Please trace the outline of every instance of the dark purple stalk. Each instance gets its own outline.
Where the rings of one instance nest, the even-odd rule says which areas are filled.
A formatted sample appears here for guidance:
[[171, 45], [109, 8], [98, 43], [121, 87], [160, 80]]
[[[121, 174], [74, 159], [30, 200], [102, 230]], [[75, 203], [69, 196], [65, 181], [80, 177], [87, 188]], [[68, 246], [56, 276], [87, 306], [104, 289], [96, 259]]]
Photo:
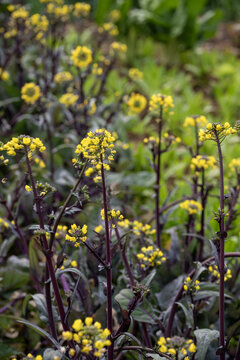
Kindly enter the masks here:
[[156, 226], [156, 242], [159, 249], [161, 249], [161, 237], [160, 220], [160, 216], [159, 201], [160, 193], [161, 163], [161, 144], [163, 119], [162, 118], [162, 108], [161, 106], [160, 115], [158, 126], [158, 139], [159, 141], [157, 145], [157, 160], [156, 164], [154, 164], [156, 174], [155, 195], [155, 206]]
[[63, 207], [62, 205], [61, 209], [54, 222], [53, 229], [50, 236], [49, 249], [52, 250], [53, 245], [55, 237], [55, 234], [57, 230], [57, 228], [66, 209], [74, 193], [77, 189], [80, 183], [85, 170], [87, 165], [87, 162], [86, 162], [83, 167], [75, 184], [73, 188], [70, 192], [65, 201]]
[[[54, 269], [52, 261], [52, 253], [48, 245], [47, 239], [45, 234], [42, 234], [41, 237], [43, 247], [43, 251], [46, 257], [46, 261], [48, 270], [51, 280], [59, 312], [59, 313], [63, 328], [66, 331], [70, 329], [68, 324], [65, 320], [65, 312], [61, 296], [56, 278]], [[28, 170], [28, 172], [30, 179], [33, 191], [36, 207], [40, 228], [40, 229], [44, 230], [44, 225], [43, 216], [41, 208], [41, 199], [38, 194], [33, 176], [29, 158], [28, 159], [28, 154], [26, 151], [26, 159]], [[55, 323], [49, 323], [50, 327], [54, 334]], [[46, 298], [47, 303], [52, 300], [50, 300]], [[52, 320], [50, 315], [49, 320]], [[46, 293], [45, 296], [50, 295]]]
[[115, 231], [118, 242], [122, 257], [124, 264], [130, 280], [131, 286], [132, 288], [136, 286], [135, 281], [132, 273], [131, 268], [126, 255], [125, 250], [121, 242], [121, 240], [119, 232], [116, 223], [115, 225]]
[[204, 192], [205, 182], [205, 172], [203, 167], [202, 169], [202, 174], [201, 193], [201, 203], [202, 207], [201, 216], [201, 225], [200, 234], [202, 238], [200, 240], [198, 256], [198, 261], [202, 261], [203, 253], [204, 242], [205, 228], [205, 205], [206, 201]]
[[217, 132], [215, 129], [219, 160], [220, 176], [220, 217], [219, 221], [220, 237], [220, 249], [219, 270], [220, 274], [219, 295], [219, 313], [220, 333], [219, 344], [221, 352], [220, 353], [220, 360], [225, 360], [225, 351], [224, 347], [225, 347], [224, 324], [224, 244], [225, 240], [224, 217], [224, 182], [223, 163], [222, 152], [220, 143]]
[[96, 256], [96, 258], [103, 267], [106, 268], [106, 264], [105, 263], [97, 253], [87, 242], [84, 242], [84, 244], [93, 255], [95, 258]]
[[[107, 288], [107, 326], [112, 335], [113, 331], [113, 327], [112, 310], [112, 275], [111, 252], [111, 243], [109, 231], [108, 216], [108, 210], [107, 201], [106, 188], [104, 171], [103, 162], [103, 158], [100, 154], [101, 164], [102, 189], [103, 195], [104, 216], [105, 224], [106, 247], [106, 266]], [[113, 340], [111, 346], [108, 347], [108, 360], [113, 360]]]
[[5, 305], [1, 308], [0, 309], [0, 314], [4, 313], [6, 311], [10, 308], [15, 305], [16, 302], [25, 298], [27, 296], [23, 295], [20, 295], [20, 296], [15, 299], [14, 299], [9, 303]]

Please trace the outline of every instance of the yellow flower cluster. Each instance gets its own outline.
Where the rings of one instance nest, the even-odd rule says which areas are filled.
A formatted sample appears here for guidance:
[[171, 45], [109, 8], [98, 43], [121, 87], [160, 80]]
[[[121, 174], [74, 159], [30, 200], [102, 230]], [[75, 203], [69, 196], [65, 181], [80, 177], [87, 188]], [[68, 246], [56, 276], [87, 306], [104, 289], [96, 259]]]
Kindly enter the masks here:
[[[35, 356], [35, 357], [30, 353], [28, 353], [26, 357], [25, 356], [24, 360], [30, 360], [28, 359], [33, 360], [43, 360], [43, 357], [40, 355]], [[11, 358], [11, 360], [17, 360], [17, 358]]]
[[4, 70], [0, 67], [0, 80], [4, 81], [8, 81], [9, 77], [9, 75], [8, 71]]
[[0, 219], [0, 227], [6, 228], [10, 227], [9, 226], [8, 222], [1, 218]]
[[112, 56], [117, 55], [115, 56], [122, 54], [122, 53], [126, 53], [127, 49], [127, 45], [119, 42], [113, 42], [111, 45], [111, 50], [110, 52]]
[[109, 14], [109, 18], [113, 20], [111, 21], [117, 21], [119, 20], [121, 16], [121, 12], [117, 9], [112, 10]]
[[144, 269], [148, 267], [152, 267], [161, 265], [162, 263], [166, 261], [166, 258], [161, 250], [154, 246], [149, 246], [147, 247], [143, 247], [141, 248], [141, 252], [137, 254], [137, 258], [140, 260], [141, 266]]
[[73, 15], [77, 17], [82, 16], [84, 16], [85, 17], [89, 15], [91, 8], [90, 4], [89, 4], [82, 2], [76, 2], [74, 5]]
[[9, 5], [8, 7], [8, 11], [11, 12], [10, 18], [7, 25], [8, 32], [7, 30], [4, 34], [4, 38], [7, 39], [12, 38], [10, 37], [15, 37], [20, 30], [25, 29], [25, 23], [29, 16], [29, 12], [28, 11], [24, 6], [18, 5]]
[[[182, 142], [180, 137], [175, 137], [174, 135], [167, 133], [165, 133], [163, 137], [164, 140], [167, 145], [178, 143]], [[159, 142], [159, 138], [155, 138], [154, 136], [150, 136], [149, 138], [144, 138], [143, 142], [146, 144], [147, 144], [154, 148], [155, 144], [158, 144]]]
[[199, 126], [201, 127], [206, 125], [207, 124], [207, 120], [205, 116], [201, 115], [202, 116], [197, 115], [196, 116], [186, 117], [184, 123], [184, 127], [193, 126]]
[[27, 150], [28, 152], [28, 157], [31, 158], [31, 154], [37, 149], [41, 152], [45, 151], [46, 149], [42, 142], [39, 138], [32, 138], [29, 136], [27, 136], [22, 135], [18, 137], [14, 137], [9, 141], [5, 144], [1, 144], [0, 147], [0, 151], [6, 151], [8, 155], [12, 156], [16, 156], [16, 151], [21, 150]]
[[140, 236], [141, 234], [146, 235], [152, 235], [156, 233], [156, 230], [151, 228], [151, 225], [147, 224], [143, 224], [143, 223], [136, 220], [132, 221], [127, 220], [129, 219], [123, 219], [125, 220], [118, 221], [118, 226], [125, 229], [132, 228], [135, 235]]
[[53, 17], [53, 21], [59, 20], [60, 21], [65, 22], [69, 20], [69, 17], [73, 7], [70, 5], [64, 4], [64, 2], [59, 0], [59, 1], [54, 0], [56, 1], [48, 3], [46, 8], [46, 12]]
[[[121, 210], [117, 210], [113, 209], [108, 211], [108, 218], [109, 220], [114, 219], [121, 221], [122, 221], [124, 217], [123, 216], [120, 211]], [[103, 221], [105, 218], [105, 212], [103, 208], [101, 211], [101, 217]]]
[[[65, 225], [58, 225], [57, 228], [55, 235], [56, 238], [62, 238], [64, 237], [65, 239], [65, 236], [68, 230], [68, 227]], [[48, 232], [46, 232], [46, 238], [49, 240], [50, 239], [50, 235], [52, 235]]]
[[116, 25], [110, 22], [106, 23], [104, 23], [98, 28], [98, 32], [101, 33], [107, 32], [108, 33], [112, 36], [117, 36], [119, 33], [118, 29]]
[[69, 230], [67, 235], [66, 233], [65, 240], [69, 241], [73, 243], [75, 247], [79, 247], [80, 245], [80, 243], [85, 242], [87, 238], [86, 233], [87, 235], [87, 225], [83, 225], [81, 229], [81, 227], [76, 225], [77, 224], [73, 224]]
[[23, 6], [17, 5], [18, 6], [14, 6], [8, 9], [12, 10], [11, 11], [11, 18], [16, 20], [21, 19], [27, 19], [29, 15], [29, 11]]
[[233, 172], [236, 171], [234, 172], [240, 173], [240, 158], [235, 158], [234, 160], [233, 158], [229, 165], [230, 170]]
[[[208, 268], [209, 272], [215, 277], [219, 280], [218, 281], [219, 283], [220, 275], [219, 270], [217, 266], [218, 265], [210, 265]], [[227, 269], [224, 276], [224, 281], [226, 282], [228, 280], [232, 278], [231, 270], [229, 269]]]
[[172, 338], [170, 338], [160, 337], [157, 343], [159, 347], [158, 350], [163, 353], [169, 354], [174, 359], [178, 359], [183, 357], [184, 360], [190, 360], [197, 350], [196, 346], [193, 341], [192, 339], [186, 340], [185, 338], [181, 338], [181, 337], [176, 336]]
[[146, 235], [152, 235], [156, 233], [156, 230], [151, 228], [151, 225], [147, 224], [144, 225], [144, 224], [136, 220], [134, 220], [132, 226], [133, 224], [133, 232], [137, 235], [139, 236], [142, 233]]
[[[107, 347], [111, 345], [111, 341], [108, 338], [111, 332], [106, 328], [102, 329], [100, 322], [93, 322], [93, 317], [87, 317], [83, 323], [81, 319], [75, 320], [72, 326], [73, 331], [66, 331], [62, 332], [62, 339], [68, 341], [74, 340], [80, 348], [81, 353], [95, 356], [96, 358], [100, 358], [105, 352]], [[75, 352], [71, 351], [70, 355], [74, 356]], [[74, 350], [73, 348], [69, 350]]]
[[127, 102], [127, 103], [129, 107], [129, 112], [132, 114], [138, 114], [143, 111], [146, 107], [147, 105], [147, 101], [146, 97], [140, 94], [136, 93], [132, 93]]
[[100, 76], [101, 74], [102, 76], [103, 70], [101, 67], [99, 67], [97, 63], [94, 63], [92, 67], [92, 74]]
[[200, 169], [208, 169], [209, 167], [216, 168], [216, 160], [214, 156], [200, 155], [199, 155], [194, 158], [192, 158], [190, 168], [195, 171], [196, 169], [197, 171]]
[[200, 286], [199, 285], [200, 281], [199, 280], [191, 281], [193, 280], [189, 277], [187, 277], [183, 287], [184, 287], [185, 292], [191, 292], [189, 293], [195, 292], [199, 290], [200, 290]]
[[37, 156], [34, 160], [35, 163], [41, 167], [39, 168], [45, 168], [46, 166], [43, 160], [38, 157]]
[[202, 209], [202, 205], [198, 202], [194, 200], [187, 200], [183, 202], [180, 205], [181, 208], [184, 209], [188, 211], [190, 215], [195, 214], [199, 211], [203, 210]]
[[85, 160], [89, 160], [92, 166], [93, 171], [91, 170], [88, 171], [88, 176], [95, 170], [97, 170], [99, 177], [101, 174], [101, 169], [102, 165], [105, 170], [110, 170], [109, 163], [114, 160], [114, 154], [117, 152], [113, 149], [114, 145], [115, 138], [110, 132], [104, 129], [98, 129], [94, 132], [89, 132], [87, 137], [85, 137], [77, 147], [75, 151], [77, 157], [72, 160], [74, 165], [79, 164], [81, 165], [80, 157], [82, 156]]
[[101, 233], [103, 230], [104, 229], [102, 225], [99, 225], [95, 227], [94, 231], [97, 233]]
[[42, 94], [41, 93], [40, 87], [32, 82], [28, 83], [26, 83], [21, 89], [21, 98], [28, 104], [33, 104], [40, 98]]
[[227, 122], [223, 123], [225, 124], [213, 123], [207, 123], [205, 131], [204, 129], [200, 129], [199, 133], [199, 137], [201, 141], [210, 140], [217, 141], [217, 137], [221, 143], [221, 141], [223, 141], [226, 136], [237, 133], [237, 131], [235, 128], [231, 127], [229, 123]]
[[34, 14], [30, 17], [30, 18], [26, 20], [25, 24], [27, 28], [31, 31], [36, 33], [36, 39], [40, 40], [44, 35], [44, 33], [48, 30], [49, 24], [49, 22], [46, 16], [45, 15], [41, 15], [38, 13]]
[[[4, 157], [2, 154], [0, 157], [0, 161], [2, 161], [2, 164], [7, 165], [9, 162], [9, 160], [4, 158]], [[1, 147], [1, 142], [0, 144], [0, 149]]]
[[155, 113], [159, 114], [161, 108], [165, 112], [167, 112], [169, 109], [174, 107], [172, 96], [159, 94], [153, 94], [150, 99], [149, 104], [149, 110]]
[[73, 105], [77, 102], [78, 98], [79, 98], [78, 95], [71, 93], [67, 93], [63, 94], [59, 99], [59, 101], [62, 105], [63, 104], [67, 107], [69, 107]]
[[131, 80], [135, 81], [139, 79], [143, 79], [143, 73], [139, 70], [136, 68], [130, 68], [128, 72], [128, 75]]
[[87, 66], [93, 61], [92, 56], [92, 52], [88, 47], [84, 46], [77, 46], [77, 48], [76, 49], [72, 51], [72, 55], [71, 58], [74, 64], [75, 65], [80, 68], [86, 67]]
[[59, 83], [70, 81], [73, 79], [73, 78], [71, 73], [67, 71], [62, 71], [64, 72], [59, 72], [56, 74], [55, 74], [54, 78], [54, 82]]

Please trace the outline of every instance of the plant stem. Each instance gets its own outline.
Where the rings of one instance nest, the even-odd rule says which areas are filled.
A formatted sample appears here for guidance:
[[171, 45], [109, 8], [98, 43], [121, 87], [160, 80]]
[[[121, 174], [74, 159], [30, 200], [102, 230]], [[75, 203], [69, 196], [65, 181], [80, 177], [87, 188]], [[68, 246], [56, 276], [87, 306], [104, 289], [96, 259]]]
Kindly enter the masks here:
[[54, 222], [53, 229], [50, 236], [49, 248], [51, 251], [54, 242], [55, 236], [56, 231], [59, 224], [66, 208], [68, 205], [71, 199], [73, 194], [77, 189], [80, 183], [84, 172], [87, 165], [87, 162], [86, 162], [83, 167], [79, 176], [73, 188], [66, 199], [64, 204], [61, 209]]
[[[101, 167], [102, 187], [103, 197], [104, 215], [105, 225], [106, 247], [106, 267], [107, 289], [107, 326], [112, 336], [113, 330], [112, 307], [112, 275], [111, 252], [111, 243], [109, 231], [108, 216], [108, 210], [107, 201], [106, 188], [104, 170], [103, 163], [103, 159], [102, 155], [100, 155], [101, 163]], [[113, 360], [113, 340], [111, 346], [108, 347], [108, 360]]]
[[88, 249], [101, 264], [104, 268], [106, 268], [106, 264], [105, 263], [101, 258], [96, 252], [95, 249], [94, 249], [86, 242], [84, 242], [84, 244]]
[[161, 170], [161, 143], [163, 119], [162, 118], [162, 108], [161, 106], [160, 115], [158, 126], [158, 135], [157, 156], [157, 163], [153, 165], [155, 165], [156, 176], [155, 193], [155, 206], [156, 226], [156, 242], [159, 249], [161, 249], [161, 239], [160, 218], [160, 213], [159, 204], [160, 190]]
[[224, 325], [224, 244], [225, 240], [224, 217], [224, 182], [223, 163], [222, 152], [220, 143], [217, 132], [215, 129], [219, 160], [220, 176], [220, 217], [219, 221], [220, 235], [220, 249], [219, 270], [220, 274], [219, 297], [219, 314], [220, 332], [219, 345], [221, 350], [220, 355], [220, 360], [225, 360], [225, 353], [224, 346], [225, 348]]
[[132, 288], [136, 286], [135, 281], [132, 273], [131, 268], [126, 255], [125, 250], [121, 242], [121, 240], [119, 232], [116, 223], [115, 225], [115, 231], [118, 242], [120, 249], [123, 261], [129, 277], [131, 285]]
[[[48, 270], [51, 280], [60, 316], [63, 328], [65, 331], [69, 330], [69, 326], [67, 322], [65, 322], [65, 312], [57, 281], [56, 278], [54, 269], [52, 261], [52, 254], [47, 242], [46, 235], [42, 233], [41, 237], [43, 246], [44, 253], [46, 257], [46, 261]], [[29, 175], [33, 191], [36, 207], [40, 228], [40, 229], [44, 230], [44, 225], [43, 216], [41, 208], [41, 199], [37, 191], [34, 179], [32, 172], [30, 161], [28, 157], [28, 153], [26, 151], [26, 161]], [[52, 333], [54, 333], [55, 323], [49, 324], [52, 330]], [[52, 298], [46, 298], [46, 302], [49, 304]], [[50, 314], [49, 321], [52, 320], [52, 316]], [[44, 295], [49, 297], [49, 292]]]
[[200, 240], [198, 256], [198, 261], [202, 261], [203, 252], [204, 242], [203, 237], [204, 239], [205, 229], [205, 204], [206, 200], [204, 192], [205, 182], [205, 172], [203, 167], [202, 169], [202, 174], [201, 193], [201, 203], [202, 207], [201, 216], [201, 227], [200, 234], [202, 238]]

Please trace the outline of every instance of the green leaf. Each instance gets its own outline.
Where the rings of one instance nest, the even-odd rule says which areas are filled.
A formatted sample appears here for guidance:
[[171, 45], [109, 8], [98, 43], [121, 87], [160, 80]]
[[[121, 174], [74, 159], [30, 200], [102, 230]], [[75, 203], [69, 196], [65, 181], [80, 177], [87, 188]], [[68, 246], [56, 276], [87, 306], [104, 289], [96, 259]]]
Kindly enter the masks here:
[[67, 268], [62, 270], [58, 270], [57, 269], [56, 274], [57, 279], [61, 274], [68, 273], [68, 272], [73, 273], [77, 275], [81, 278], [83, 279], [87, 286], [88, 284], [88, 280], [86, 276], [78, 269], [74, 268]]
[[45, 349], [45, 350], [43, 354], [43, 360], [51, 360], [55, 358], [56, 357], [60, 359], [62, 359], [63, 355], [60, 351], [49, 348]]
[[[40, 318], [43, 322], [48, 323], [49, 319], [47, 309], [46, 300], [44, 295], [40, 293], [36, 294], [31, 296], [34, 300], [34, 302], [35, 302], [40, 315]], [[59, 317], [57, 313], [56, 308], [52, 307], [53, 309], [53, 316], [55, 321], [59, 321]]]
[[12, 236], [8, 238], [3, 241], [0, 245], [0, 257], [4, 257], [3, 258], [7, 256], [8, 252], [14, 243], [16, 238], [15, 236]]
[[147, 277], [145, 278], [144, 279], [142, 282], [143, 285], [148, 286], [149, 286], [156, 274], [156, 269], [153, 269]]
[[16, 319], [17, 321], [18, 322], [27, 326], [35, 331], [40, 335], [49, 339], [57, 349], [60, 349], [61, 346], [60, 345], [50, 334], [38, 326], [26, 320], [22, 319]]
[[218, 339], [219, 335], [219, 331], [215, 330], [205, 329], [199, 329], [194, 331], [194, 335], [196, 336], [197, 342], [197, 352], [196, 354], [197, 358], [195, 359], [200, 360], [205, 360], [205, 356], [207, 352], [209, 346], [212, 341]]
[[165, 310], [171, 306], [175, 298], [178, 291], [179, 291], [180, 287], [182, 287], [184, 279], [184, 275], [182, 275], [177, 278], [163, 287], [163, 288], [160, 292], [155, 294], [156, 297], [158, 301], [160, 307]]
[[193, 318], [192, 311], [191, 311], [187, 308], [186, 303], [184, 305], [183, 301], [181, 302], [176, 302], [176, 304], [178, 304], [182, 309], [186, 318], [186, 323], [189, 328], [193, 328]]

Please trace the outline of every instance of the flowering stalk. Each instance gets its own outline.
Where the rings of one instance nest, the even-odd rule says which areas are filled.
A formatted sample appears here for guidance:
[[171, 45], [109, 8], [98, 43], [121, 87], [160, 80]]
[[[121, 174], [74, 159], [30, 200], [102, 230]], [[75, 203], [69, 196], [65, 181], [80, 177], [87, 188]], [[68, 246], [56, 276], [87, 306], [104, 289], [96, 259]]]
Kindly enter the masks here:
[[224, 217], [224, 183], [223, 162], [221, 146], [218, 134], [215, 129], [215, 133], [218, 151], [219, 160], [220, 176], [220, 217], [219, 221], [220, 237], [220, 249], [219, 270], [220, 274], [219, 297], [219, 311], [220, 335], [219, 344], [221, 352], [220, 353], [220, 360], [225, 360], [225, 351], [224, 346], [225, 348], [224, 327], [224, 244], [225, 240]]
[[201, 237], [199, 247], [198, 257], [198, 261], [200, 261], [202, 260], [203, 252], [204, 241], [205, 229], [205, 210], [206, 196], [204, 192], [205, 182], [205, 172], [203, 167], [202, 170], [202, 174], [201, 193], [201, 203], [202, 207], [201, 214], [201, 226], [200, 233]]
[[[43, 247], [43, 251], [46, 257], [47, 269], [47, 273], [49, 273], [54, 291], [59, 313], [61, 319], [62, 325], [65, 331], [69, 330], [69, 326], [67, 322], [65, 322], [65, 312], [59, 289], [54, 270], [52, 260], [52, 254], [47, 241], [45, 234], [42, 234], [41, 237]], [[41, 199], [38, 194], [33, 176], [29, 158], [26, 151], [26, 161], [29, 175], [33, 191], [34, 198], [35, 200], [37, 213], [39, 221], [40, 229], [44, 231], [44, 224], [43, 217], [41, 209]], [[53, 334], [55, 333], [55, 326], [54, 321], [52, 324], [53, 318], [50, 313], [49, 321], [50, 327]], [[45, 294], [47, 303], [49, 306], [49, 299], [50, 293]], [[47, 308], [49, 310], [48, 305]]]
[[157, 161], [155, 165], [156, 178], [155, 191], [155, 206], [156, 226], [156, 239], [157, 245], [160, 250], [161, 246], [161, 239], [160, 218], [160, 213], [159, 204], [160, 190], [161, 170], [161, 147], [162, 127], [162, 110], [163, 112], [162, 107], [161, 105], [160, 112], [160, 116], [158, 126], [158, 137], [157, 156]]
[[88, 162], [86, 161], [82, 169], [76, 182], [74, 186], [67, 197], [67, 198], [64, 203], [64, 204], [61, 209], [54, 222], [53, 229], [51, 233], [50, 238], [49, 246], [50, 250], [52, 249], [54, 241], [57, 228], [60, 222], [65, 210], [69, 203], [72, 197], [72, 196], [77, 189], [80, 183], [85, 170]]
[[[108, 217], [108, 211], [107, 200], [105, 180], [103, 161], [103, 157], [101, 153], [100, 157], [101, 163], [101, 167], [102, 189], [103, 195], [104, 217], [105, 225], [106, 247], [106, 266], [107, 288], [107, 327], [111, 333], [112, 335], [113, 330], [112, 307], [112, 275], [111, 252], [111, 243], [109, 230]], [[113, 360], [113, 340], [111, 346], [108, 347], [108, 360]]]
[[135, 282], [131, 269], [130, 265], [127, 258], [123, 245], [122, 246], [120, 235], [117, 227], [115, 223], [115, 231], [118, 242], [122, 256], [123, 261], [129, 277], [132, 289], [136, 284], [135, 283]]

